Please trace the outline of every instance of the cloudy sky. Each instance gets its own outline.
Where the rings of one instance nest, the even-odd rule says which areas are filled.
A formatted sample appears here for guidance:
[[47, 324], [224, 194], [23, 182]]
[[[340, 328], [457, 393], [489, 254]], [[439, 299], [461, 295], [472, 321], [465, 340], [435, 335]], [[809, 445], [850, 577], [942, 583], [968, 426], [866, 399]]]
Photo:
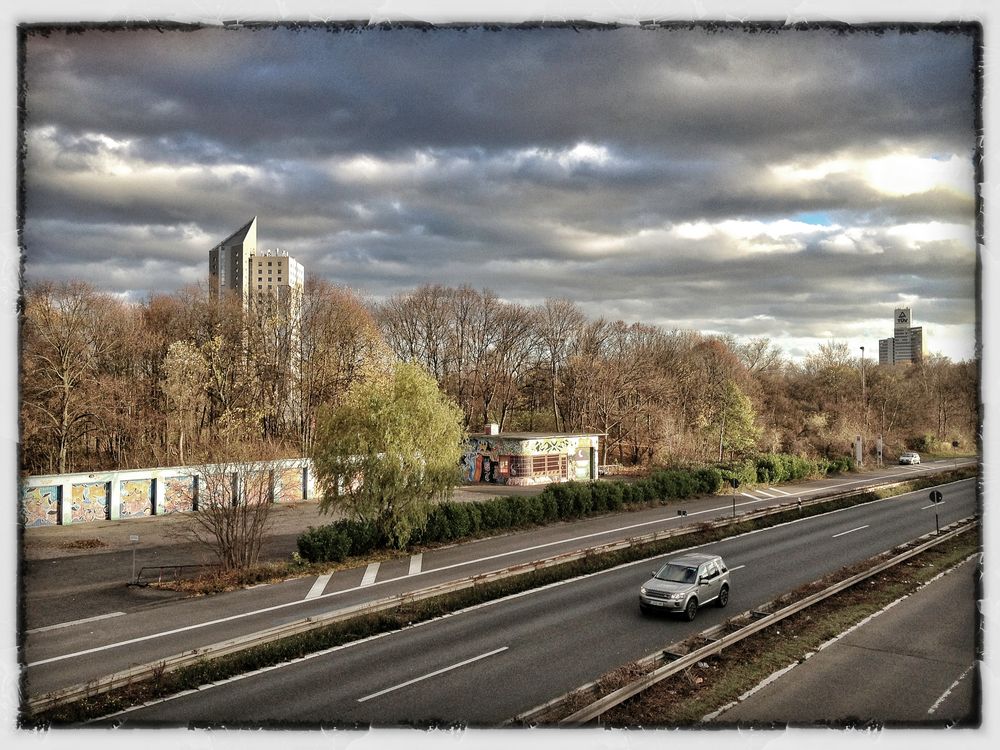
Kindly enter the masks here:
[[910, 306], [930, 350], [958, 360], [974, 356], [976, 310], [975, 155], [977, 110], [973, 33], [866, 31], [674, 28], [449, 30], [205, 29], [28, 35], [22, 72], [26, 86], [23, 241], [26, 281], [79, 279], [133, 299], [207, 280], [209, 249], [256, 214], [260, 247], [285, 249], [317, 275], [376, 299], [429, 283], [489, 288], [505, 299], [534, 304], [548, 297], [570, 297], [589, 315], [746, 337], [767, 335], [792, 358], [802, 358], [832, 338], [877, 356], [877, 339], [891, 336], [893, 307]]

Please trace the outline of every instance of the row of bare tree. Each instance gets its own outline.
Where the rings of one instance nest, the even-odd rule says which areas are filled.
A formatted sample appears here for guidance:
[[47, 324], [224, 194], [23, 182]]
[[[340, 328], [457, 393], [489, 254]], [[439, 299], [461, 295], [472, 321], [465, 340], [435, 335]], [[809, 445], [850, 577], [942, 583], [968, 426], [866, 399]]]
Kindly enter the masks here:
[[573, 302], [555, 298], [533, 307], [503, 301], [489, 290], [425, 286], [375, 306], [374, 311], [385, 340], [398, 357], [422, 363], [464, 411], [471, 430], [493, 421], [503, 430], [590, 431], [605, 434], [603, 461], [625, 463], [718, 460], [757, 450], [833, 456], [847, 454], [855, 435], [865, 435], [873, 451], [876, 435], [882, 435], [888, 454], [898, 453], [907, 445], [934, 449], [932, 443], [957, 441], [974, 448], [978, 422], [978, 369], [975, 362], [954, 363], [934, 355], [920, 365], [881, 367], [854, 357], [846, 343], [828, 342], [802, 363], [791, 363], [767, 337], [744, 341], [640, 324], [587, 318]]
[[25, 289], [21, 335], [21, 470], [38, 473], [196, 463], [213, 459], [219, 447], [237, 445], [255, 458], [306, 455], [313, 444], [318, 406], [336, 403], [365, 368], [382, 365], [389, 354], [422, 364], [462, 409], [471, 432], [493, 421], [506, 431], [587, 431], [605, 434], [602, 461], [629, 463], [724, 459], [757, 449], [818, 455], [843, 455], [855, 434], [882, 435], [890, 455], [906, 446], [932, 448], [935, 441], [973, 446], [978, 427], [978, 369], [975, 362], [954, 363], [934, 355], [918, 366], [863, 366], [846, 345], [830, 341], [802, 363], [792, 363], [765, 337], [743, 342], [636, 323], [589, 319], [570, 301], [553, 299], [535, 307], [506, 302], [487, 290], [426, 286], [375, 304], [325, 282], [310, 279], [294, 313], [287, 300], [273, 298], [245, 307], [238, 300], [214, 301], [204, 289], [187, 289], [134, 304], [79, 284], [41, 284]]

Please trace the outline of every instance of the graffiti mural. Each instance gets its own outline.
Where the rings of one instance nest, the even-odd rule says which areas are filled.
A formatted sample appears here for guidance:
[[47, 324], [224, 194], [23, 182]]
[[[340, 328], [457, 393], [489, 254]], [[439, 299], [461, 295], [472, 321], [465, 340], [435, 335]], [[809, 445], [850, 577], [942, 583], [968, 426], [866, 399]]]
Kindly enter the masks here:
[[59, 486], [45, 486], [43, 487], [25, 487], [22, 492], [21, 521], [25, 527], [34, 527], [59, 524], [60, 520]]
[[145, 480], [126, 480], [120, 482], [120, 490], [119, 513], [120, 518], [138, 517], [152, 515], [153, 495], [152, 497], [153, 480], [147, 479]]
[[164, 482], [163, 500], [164, 504], [164, 513], [185, 512], [193, 510], [195, 481], [193, 476], [179, 476], [158, 480]]
[[303, 499], [303, 470], [300, 468], [288, 468], [281, 470], [278, 481], [276, 502], [286, 503], [298, 501]]
[[72, 493], [71, 516], [73, 523], [109, 519], [109, 482], [97, 482], [74, 485]]
[[[534, 438], [530, 437], [474, 436], [469, 439], [461, 460], [463, 480], [468, 483], [483, 482], [499, 484], [528, 485], [568, 479], [589, 479], [591, 475], [591, 447], [596, 448], [598, 438], [590, 436], [558, 436]], [[548, 461], [540, 460], [547, 457]]]

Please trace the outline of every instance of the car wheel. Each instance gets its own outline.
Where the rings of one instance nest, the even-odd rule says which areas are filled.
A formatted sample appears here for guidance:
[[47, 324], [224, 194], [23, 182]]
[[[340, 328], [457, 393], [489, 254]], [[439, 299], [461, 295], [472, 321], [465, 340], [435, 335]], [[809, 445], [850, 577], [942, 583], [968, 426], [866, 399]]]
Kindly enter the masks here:
[[685, 616], [688, 621], [693, 621], [697, 615], [698, 607], [698, 602], [695, 597], [691, 597], [686, 606], [684, 612]]
[[727, 606], [729, 598], [729, 587], [724, 585], [721, 589], [717, 599], [717, 605], [719, 608], [723, 608]]

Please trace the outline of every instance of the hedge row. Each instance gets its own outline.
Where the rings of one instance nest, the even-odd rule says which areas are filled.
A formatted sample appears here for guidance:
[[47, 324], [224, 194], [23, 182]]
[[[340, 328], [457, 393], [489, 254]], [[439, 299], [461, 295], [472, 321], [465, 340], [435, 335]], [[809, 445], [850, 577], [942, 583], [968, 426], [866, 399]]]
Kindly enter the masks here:
[[[702, 467], [697, 469], [667, 469], [654, 471], [649, 477], [634, 481], [568, 482], [551, 484], [535, 495], [495, 497], [479, 503], [444, 502], [432, 507], [424, 528], [416, 532], [410, 540], [413, 545], [444, 543], [482, 534], [541, 525], [557, 521], [578, 519], [623, 509], [645, 507], [696, 496], [716, 493], [732, 478], [738, 478], [741, 484], [768, 483], [798, 479], [817, 472], [825, 473], [825, 467], [798, 457], [782, 455], [769, 455], [735, 465]], [[320, 527], [311, 527], [298, 538], [298, 555], [310, 562], [339, 562], [350, 556], [363, 555], [386, 546], [386, 540], [380, 539], [371, 524], [342, 520]]]

